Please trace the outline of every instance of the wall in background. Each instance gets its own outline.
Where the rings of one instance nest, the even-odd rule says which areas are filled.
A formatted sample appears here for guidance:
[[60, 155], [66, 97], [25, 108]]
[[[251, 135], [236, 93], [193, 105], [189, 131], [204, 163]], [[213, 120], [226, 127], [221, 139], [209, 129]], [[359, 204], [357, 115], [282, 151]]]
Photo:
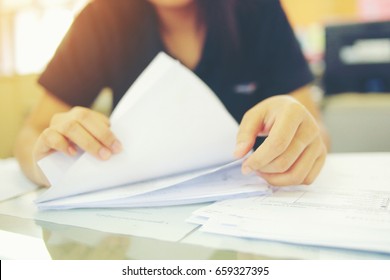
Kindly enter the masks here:
[[297, 27], [306, 26], [317, 23], [323, 23], [331, 21], [342, 21], [356, 19], [359, 13], [358, 6], [359, 0], [309, 0], [311, 1], [303, 0], [281, 0], [282, 3], [289, 17], [292, 24]]
[[22, 123], [29, 111], [38, 99], [43, 90], [36, 84], [37, 75], [25, 75], [27, 76], [0, 77], [0, 134], [1, 138], [0, 143], [0, 158], [4, 158], [12, 156], [12, 152], [15, 138]]

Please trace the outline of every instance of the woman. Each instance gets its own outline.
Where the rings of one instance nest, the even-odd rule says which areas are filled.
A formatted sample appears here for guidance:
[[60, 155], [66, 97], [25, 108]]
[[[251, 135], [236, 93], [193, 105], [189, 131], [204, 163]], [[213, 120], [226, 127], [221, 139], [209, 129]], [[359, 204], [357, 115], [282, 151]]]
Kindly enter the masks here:
[[235, 155], [240, 158], [246, 155], [254, 146], [258, 136], [269, 136], [242, 165], [244, 175], [255, 171], [272, 185], [310, 184], [316, 178], [325, 160], [327, 138], [319, 117], [319, 113], [310, 95], [309, 84], [312, 78], [280, 3], [275, 0], [95, 0], [80, 13], [58, 50], [39, 80], [46, 92], [22, 129], [16, 147], [16, 155], [26, 175], [37, 184], [49, 186], [35, 162], [56, 150], [72, 156], [76, 154], [77, 146], [102, 160], [107, 160], [122, 149], [120, 142], [110, 130], [109, 120], [104, 116], [87, 108], [103, 87], [109, 87], [114, 91], [114, 107], [132, 83], [158, 52], [163, 51], [178, 59], [209, 85], [240, 124]]

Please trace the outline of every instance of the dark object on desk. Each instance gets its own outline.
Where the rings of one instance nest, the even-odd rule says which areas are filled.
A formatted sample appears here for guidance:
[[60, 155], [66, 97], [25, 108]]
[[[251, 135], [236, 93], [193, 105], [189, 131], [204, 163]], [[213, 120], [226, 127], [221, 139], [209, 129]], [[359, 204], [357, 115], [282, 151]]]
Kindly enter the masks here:
[[384, 21], [382, 22], [372, 22], [338, 25], [327, 26], [325, 30], [326, 38], [326, 44], [325, 57], [326, 69], [324, 75], [324, 85], [326, 94], [332, 94], [348, 92], [359, 92], [363, 93], [374, 92], [390, 92], [390, 21]]

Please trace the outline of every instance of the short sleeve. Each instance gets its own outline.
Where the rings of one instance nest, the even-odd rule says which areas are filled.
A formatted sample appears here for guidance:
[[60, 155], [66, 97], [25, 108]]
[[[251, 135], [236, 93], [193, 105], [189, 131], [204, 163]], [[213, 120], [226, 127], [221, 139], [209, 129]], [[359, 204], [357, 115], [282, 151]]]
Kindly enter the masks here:
[[[268, 1], [267, 22], [264, 26], [267, 26], [266, 37], [262, 37], [266, 42], [266, 56], [262, 58], [266, 65], [265, 90], [265, 94], [269, 96], [289, 93], [313, 81], [313, 76], [304, 57], [303, 53], [279, 0]], [[260, 41], [260, 44], [265, 43]]]
[[107, 75], [105, 71], [101, 45], [104, 40], [102, 36], [102, 31], [99, 25], [99, 19], [97, 5], [89, 4], [77, 17], [51, 60], [44, 71], [39, 78], [38, 83], [55, 96], [71, 106], [90, 106], [93, 101], [101, 90], [106, 84]]

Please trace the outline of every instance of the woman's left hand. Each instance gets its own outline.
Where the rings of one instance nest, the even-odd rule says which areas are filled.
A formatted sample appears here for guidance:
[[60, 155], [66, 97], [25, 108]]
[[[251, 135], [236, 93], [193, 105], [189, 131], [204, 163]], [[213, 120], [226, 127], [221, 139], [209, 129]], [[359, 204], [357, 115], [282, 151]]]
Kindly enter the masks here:
[[280, 95], [268, 98], [258, 104], [249, 110], [244, 116], [239, 128], [235, 156], [240, 158], [246, 155], [252, 148], [258, 136], [268, 136], [265, 140], [244, 162], [242, 166], [242, 170], [243, 174], [248, 174], [254, 171], [272, 185], [277, 186], [281, 186], [305, 184], [311, 184], [319, 173], [325, 161], [327, 149], [322, 136], [320, 126], [318, 122], [308, 110], [308, 109], [293, 97], [288, 95]]

